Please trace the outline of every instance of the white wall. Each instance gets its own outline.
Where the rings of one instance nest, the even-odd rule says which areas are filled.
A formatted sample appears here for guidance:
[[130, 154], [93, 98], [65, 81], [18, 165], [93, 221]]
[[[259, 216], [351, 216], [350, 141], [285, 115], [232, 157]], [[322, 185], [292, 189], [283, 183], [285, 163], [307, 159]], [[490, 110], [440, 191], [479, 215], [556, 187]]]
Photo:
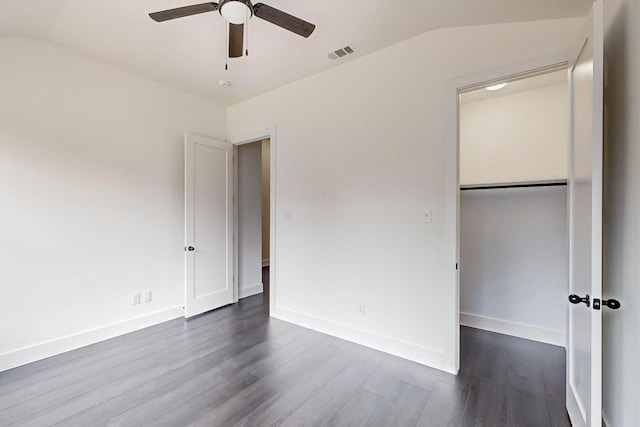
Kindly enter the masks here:
[[269, 253], [270, 245], [270, 139], [266, 139], [261, 142], [262, 148], [262, 197], [262, 257], [263, 265], [269, 262], [270, 257]]
[[[273, 315], [442, 369], [455, 371], [455, 285], [450, 279], [455, 265], [445, 262], [445, 162], [446, 152], [443, 142], [452, 129], [445, 128], [449, 101], [455, 94], [454, 77], [572, 46], [582, 19], [437, 30], [422, 35], [228, 108], [228, 130], [233, 139], [242, 139], [242, 135], [276, 126], [277, 130], [276, 177], [276, 260]], [[422, 223], [422, 211], [431, 208], [433, 223]], [[284, 222], [284, 211], [291, 211], [293, 221]], [[365, 316], [358, 315], [360, 303], [366, 305]]]
[[460, 131], [460, 185], [477, 184], [525, 182], [566, 179], [568, 163], [569, 107], [568, 85], [564, 83], [511, 94], [469, 103], [464, 103], [465, 95], [462, 95]]
[[623, 427], [640, 425], [640, 339], [640, 214], [640, 3], [636, 0], [611, 0], [605, 2], [605, 60], [606, 64], [605, 97], [605, 148], [606, 152], [604, 236], [605, 244], [604, 275], [604, 297], [620, 299], [622, 309], [615, 311], [604, 309], [603, 339], [604, 347], [603, 391], [604, 403], [603, 411], [609, 427]]
[[[184, 176], [183, 133], [187, 131], [224, 138], [226, 111], [219, 106], [48, 43], [16, 38], [0, 38], [0, 184], [0, 325], [0, 370], [113, 335], [181, 315], [184, 301]], [[133, 292], [153, 290], [153, 302], [133, 306], [130, 301]]]
[[239, 145], [237, 149], [238, 181], [237, 179], [238, 221], [238, 285], [239, 299], [263, 292], [262, 275], [262, 208], [261, 204], [262, 168], [262, 146], [260, 141], [252, 143]]
[[566, 303], [568, 271], [567, 220], [567, 195], [566, 186], [544, 187], [479, 190], [466, 190], [461, 192], [460, 248], [460, 300], [461, 322], [466, 325], [564, 346], [565, 342], [567, 307]]

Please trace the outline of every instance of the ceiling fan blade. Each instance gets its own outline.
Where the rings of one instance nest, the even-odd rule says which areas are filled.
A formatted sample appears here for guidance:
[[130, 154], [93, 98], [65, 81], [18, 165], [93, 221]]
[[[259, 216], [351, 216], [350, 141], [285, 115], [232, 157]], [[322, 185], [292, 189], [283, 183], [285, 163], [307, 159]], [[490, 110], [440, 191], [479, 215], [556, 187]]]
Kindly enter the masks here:
[[218, 4], [213, 2], [205, 3], [187, 6], [151, 13], [149, 15], [155, 22], [161, 22], [174, 19], [217, 10]]
[[235, 58], [243, 56], [243, 44], [244, 28], [244, 24], [235, 24], [229, 23], [229, 58]]
[[310, 36], [315, 29], [315, 25], [267, 5], [260, 3], [258, 3], [253, 6], [255, 16], [295, 33], [305, 38]]

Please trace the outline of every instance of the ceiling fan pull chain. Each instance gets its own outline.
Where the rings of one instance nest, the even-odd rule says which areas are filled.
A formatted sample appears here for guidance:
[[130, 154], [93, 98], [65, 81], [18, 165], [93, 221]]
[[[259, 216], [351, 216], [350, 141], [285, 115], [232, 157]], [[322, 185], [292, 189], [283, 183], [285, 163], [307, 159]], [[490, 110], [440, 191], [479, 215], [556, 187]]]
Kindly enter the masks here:
[[226, 34], [225, 53], [225, 71], [229, 70], [228, 69], [229, 49], [230, 29], [228, 22], [225, 26], [226, 28]]
[[244, 39], [245, 47], [245, 55], [248, 56], [248, 46], [249, 42], [248, 33], [248, 22], [250, 17], [249, 14], [249, 10], [247, 7], [245, 14], [245, 23], [244, 27], [245, 33]]

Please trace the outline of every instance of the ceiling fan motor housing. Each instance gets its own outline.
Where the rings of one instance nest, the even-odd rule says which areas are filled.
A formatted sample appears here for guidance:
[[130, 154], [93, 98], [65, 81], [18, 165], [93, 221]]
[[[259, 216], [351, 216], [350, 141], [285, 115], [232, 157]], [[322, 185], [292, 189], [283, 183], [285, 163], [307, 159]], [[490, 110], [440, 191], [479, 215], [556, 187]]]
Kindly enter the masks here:
[[229, 22], [233, 24], [242, 24], [252, 17], [254, 13], [253, 6], [250, 0], [221, 0], [218, 6], [218, 10], [221, 16]]

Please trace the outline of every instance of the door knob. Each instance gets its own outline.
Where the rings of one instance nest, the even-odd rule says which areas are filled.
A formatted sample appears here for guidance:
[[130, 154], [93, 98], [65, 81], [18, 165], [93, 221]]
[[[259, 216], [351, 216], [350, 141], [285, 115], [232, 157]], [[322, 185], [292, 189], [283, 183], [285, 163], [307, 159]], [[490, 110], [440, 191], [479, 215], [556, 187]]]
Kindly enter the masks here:
[[594, 299], [593, 302], [594, 300], [593, 308], [596, 310], [600, 310], [601, 306], [601, 304], [608, 307], [609, 308], [614, 310], [618, 309], [622, 306], [621, 305], [619, 301], [614, 299], [604, 300], [600, 301], [600, 299]]
[[602, 303], [604, 305], [611, 309], [619, 309], [621, 306], [620, 302], [618, 300], [614, 299], [611, 299], [607, 300], [603, 300]]
[[190, 246], [186, 248], [188, 251], [193, 251], [196, 249], [192, 246]]
[[582, 298], [577, 295], [573, 294], [568, 297], [569, 301], [573, 304], [585, 303], [587, 307], [590, 307], [590, 297], [588, 294], [583, 298]]

